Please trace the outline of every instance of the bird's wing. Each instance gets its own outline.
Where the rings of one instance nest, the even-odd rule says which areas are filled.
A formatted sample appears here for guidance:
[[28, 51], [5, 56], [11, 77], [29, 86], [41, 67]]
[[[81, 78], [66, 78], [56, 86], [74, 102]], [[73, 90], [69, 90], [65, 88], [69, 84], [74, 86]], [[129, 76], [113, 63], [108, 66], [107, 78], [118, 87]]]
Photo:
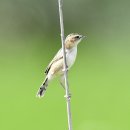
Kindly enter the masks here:
[[52, 60], [47, 67], [45, 71], [46, 76], [47, 75], [53, 63], [54, 63], [59, 60], [63, 58], [63, 56], [62, 49], [60, 49]]

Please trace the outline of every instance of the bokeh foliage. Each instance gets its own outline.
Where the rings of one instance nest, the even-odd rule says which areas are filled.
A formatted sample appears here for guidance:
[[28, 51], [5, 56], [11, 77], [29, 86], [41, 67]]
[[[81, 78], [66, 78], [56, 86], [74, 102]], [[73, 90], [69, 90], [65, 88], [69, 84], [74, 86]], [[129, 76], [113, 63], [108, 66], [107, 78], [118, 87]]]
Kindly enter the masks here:
[[[130, 31], [130, 7], [129, 9], [130, 1], [128, 0], [79, 0], [64, 0], [64, 15], [65, 33], [66, 35], [72, 32], [77, 32], [88, 36], [88, 39], [83, 41], [78, 48], [78, 54], [76, 62], [74, 66], [69, 73], [69, 79], [72, 96], [72, 110], [73, 126], [75, 130], [130, 130], [130, 49], [130, 41], [129, 37]], [[40, 100], [35, 97], [37, 90], [44, 78], [44, 70], [51, 59], [61, 46], [60, 39], [60, 33], [58, 11], [58, 5], [57, 0], [1, 0], [0, 3], [0, 82], [0, 130], [17, 130], [15, 129], [24, 130], [37, 130], [35, 129], [44, 130], [52, 130], [67, 129], [66, 103], [64, 97], [64, 92], [57, 80], [53, 81], [49, 86], [48, 90], [44, 98]]]

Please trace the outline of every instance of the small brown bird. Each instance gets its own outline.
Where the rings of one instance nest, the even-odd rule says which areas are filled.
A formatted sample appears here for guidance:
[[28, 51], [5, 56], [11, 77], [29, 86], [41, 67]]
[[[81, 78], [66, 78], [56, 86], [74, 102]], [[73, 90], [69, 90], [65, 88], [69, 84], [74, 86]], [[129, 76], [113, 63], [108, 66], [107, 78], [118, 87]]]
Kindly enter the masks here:
[[[61, 85], [65, 88], [64, 74], [63, 67], [63, 58], [62, 47], [55, 56], [47, 67], [45, 71], [46, 77], [43, 83], [39, 89], [37, 95], [37, 97], [43, 97], [47, 88], [49, 82], [53, 79], [54, 79], [54, 77], [58, 76], [60, 77], [60, 81]], [[65, 42], [65, 48], [66, 56], [67, 66], [68, 68], [67, 67], [68, 71], [74, 63], [76, 58], [77, 52], [77, 46], [80, 41], [85, 37], [87, 37], [76, 33], [71, 33], [73, 34], [70, 34], [66, 37]]]

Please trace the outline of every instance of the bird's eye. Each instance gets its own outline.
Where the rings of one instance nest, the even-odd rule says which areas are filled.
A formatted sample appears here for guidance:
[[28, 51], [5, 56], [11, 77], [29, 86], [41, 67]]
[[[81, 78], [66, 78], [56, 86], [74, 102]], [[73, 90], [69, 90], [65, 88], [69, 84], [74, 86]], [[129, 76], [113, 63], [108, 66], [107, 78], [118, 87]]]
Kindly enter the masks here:
[[79, 36], [75, 36], [75, 38], [79, 39], [80, 37]]

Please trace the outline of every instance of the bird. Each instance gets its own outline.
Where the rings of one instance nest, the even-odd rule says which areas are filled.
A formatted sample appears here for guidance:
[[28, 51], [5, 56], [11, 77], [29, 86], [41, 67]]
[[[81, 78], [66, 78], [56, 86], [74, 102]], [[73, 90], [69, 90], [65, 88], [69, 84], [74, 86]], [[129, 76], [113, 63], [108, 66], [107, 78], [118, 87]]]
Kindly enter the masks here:
[[[45, 71], [45, 74], [46, 76], [44, 81], [40, 87], [38, 91], [36, 96], [40, 98], [44, 96], [48, 86], [51, 80], [52, 81], [55, 77], [59, 77], [60, 84], [61, 84], [64, 89], [65, 89], [64, 71], [64, 64], [63, 53], [63, 49], [61, 48], [54, 57], [47, 67]], [[76, 59], [77, 53], [77, 48], [78, 44], [82, 41], [81, 40], [85, 38], [85, 37], [87, 37], [80, 34], [76, 33], [72, 33], [68, 35], [65, 39], [64, 45], [65, 47], [65, 51], [67, 66], [67, 70], [69, 70], [72, 66], [74, 63]]]

